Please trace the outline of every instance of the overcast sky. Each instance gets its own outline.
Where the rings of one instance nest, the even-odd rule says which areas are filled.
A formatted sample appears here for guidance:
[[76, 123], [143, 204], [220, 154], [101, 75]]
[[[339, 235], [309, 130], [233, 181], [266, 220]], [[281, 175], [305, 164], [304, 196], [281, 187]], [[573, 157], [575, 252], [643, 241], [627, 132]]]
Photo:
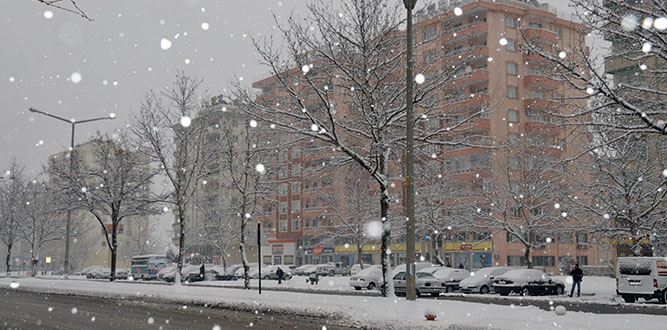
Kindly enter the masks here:
[[[94, 21], [89, 22], [77, 16], [45, 7], [31, 0], [13, 0], [4, 2], [0, 14], [0, 101], [2, 105], [0, 157], [0, 169], [6, 168], [12, 157], [16, 156], [25, 162], [30, 170], [39, 170], [49, 155], [63, 150], [69, 146], [69, 125], [27, 111], [30, 106], [68, 118], [82, 119], [117, 114], [117, 120], [87, 124], [77, 127], [76, 143], [84, 142], [97, 131], [109, 132], [126, 124], [131, 112], [136, 110], [143, 93], [151, 88], [160, 89], [170, 84], [178, 68], [203, 79], [210, 94], [221, 94], [235, 76], [250, 82], [264, 76], [265, 71], [257, 65], [257, 59], [249, 42], [249, 35], [271, 33], [273, 25], [273, 14], [284, 17], [301, 4], [303, 0], [173, 0], [167, 1], [149, 0], [77, 1]], [[163, 50], [160, 43], [164, 37], [172, 42], [171, 48]], [[81, 81], [75, 84], [71, 79], [74, 72], [80, 73]], [[49, 20], [44, 13], [48, 10], [54, 14]], [[202, 26], [203, 22], [209, 24], [206, 31]]]

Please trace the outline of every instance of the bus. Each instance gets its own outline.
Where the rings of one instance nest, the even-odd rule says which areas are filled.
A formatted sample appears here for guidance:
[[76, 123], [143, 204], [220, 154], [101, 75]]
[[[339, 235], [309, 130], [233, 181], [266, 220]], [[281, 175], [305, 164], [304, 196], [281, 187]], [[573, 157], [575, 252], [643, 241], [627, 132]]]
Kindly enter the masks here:
[[157, 279], [157, 273], [163, 268], [169, 265], [169, 261], [165, 255], [144, 255], [142, 256], [136, 256], [132, 257], [131, 264], [131, 269], [130, 271], [131, 275], [134, 279], [153, 280]]

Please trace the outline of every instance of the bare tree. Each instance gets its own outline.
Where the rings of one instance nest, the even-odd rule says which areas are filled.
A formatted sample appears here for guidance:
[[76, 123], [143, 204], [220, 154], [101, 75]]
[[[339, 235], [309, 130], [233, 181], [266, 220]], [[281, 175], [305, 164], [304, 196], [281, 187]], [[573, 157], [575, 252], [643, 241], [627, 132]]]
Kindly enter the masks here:
[[507, 233], [509, 241], [522, 243], [524, 250], [524, 261], [527, 268], [532, 268], [531, 251], [535, 248], [543, 246], [547, 243], [548, 235], [557, 228], [561, 230], [565, 228], [564, 220], [559, 220], [569, 215], [564, 204], [561, 207], [559, 190], [562, 177], [561, 165], [555, 156], [555, 147], [544, 146], [544, 141], [538, 134], [532, 137], [523, 136], [509, 142], [508, 147], [495, 153], [499, 165], [493, 177], [476, 179], [474, 183], [479, 196], [470, 212], [475, 212], [482, 223], [475, 222], [471, 225], [481, 225], [485, 228], [500, 229]]
[[[273, 76], [255, 84], [265, 92], [257, 98], [238, 83], [235, 95], [246, 104], [246, 111], [257, 118], [274, 124], [282, 130], [310, 138], [333, 148], [337, 165], [354, 164], [372, 178], [378, 186], [380, 210], [377, 220], [382, 225], [381, 254], [384, 283], [382, 290], [383, 295], [393, 295], [393, 290], [389, 250], [391, 233], [390, 207], [392, 199], [389, 187], [399, 167], [398, 161], [402, 153], [405, 139], [405, 81], [401, 74], [405, 61], [403, 35], [398, 29], [401, 23], [401, 8], [381, 0], [345, 1], [335, 4], [329, 1], [320, 0], [307, 3], [306, 18], [290, 17], [285, 25], [277, 23], [280, 36], [284, 42], [284, 47], [278, 47], [271, 38], [253, 41], [263, 63]], [[430, 144], [449, 145], [470, 142], [473, 135], [461, 134], [465, 127], [464, 123], [480, 114], [483, 110], [443, 113], [447, 104], [463, 100], [471, 94], [459, 98], [460, 91], [451, 88], [443, 92], [442, 87], [466, 66], [466, 59], [455, 62], [436, 61], [420, 66], [425, 74], [424, 84], [418, 85], [413, 102], [416, 106], [416, 125], [415, 140], [417, 144]], [[430, 117], [444, 118], [447, 124], [436, 127], [421, 125]]]
[[[152, 162], [157, 163], [170, 188], [164, 195], [164, 201], [173, 205], [178, 225], [178, 250], [177, 269], [175, 283], [179, 284], [186, 244], [186, 229], [194, 204], [197, 187], [211, 170], [209, 166], [215, 159], [215, 151], [205, 147], [204, 141], [207, 128], [207, 122], [197, 122], [193, 120], [205, 107], [200, 90], [202, 81], [193, 78], [180, 71], [176, 75], [176, 80], [172, 88], [159, 95], [154, 92], [147, 93], [142, 102], [139, 113], [135, 114], [131, 128], [137, 140], [140, 152], [150, 157]], [[169, 103], [164, 105], [163, 99]]]
[[232, 249], [239, 246], [240, 234], [237, 224], [238, 218], [235, 213], [231, 214], [229, 208], [219, 207], [226, 202], [218, 200], [212, 201], [208, 201], [199, 201], [197, 208], [203, 218], [203, 226], [199, 226], [194, 234], [194, 238], [195, 243], [207, 245], [215, 249], [220, 256], [224, 270], [227, 270], [227, 257]]
[[79, 6], [75, 0], [36, 0], [36, 1], [45, 5], [51, 7], [80, 16], [88, 21], [92, 21], [93, 19], [89, 17], [83, 9], [79, 7]]
[[160, 241], [160, 238], [155, 235], [158, 230], [158, 223], [155, 221], [146, 221], [145, 217], [140, 217], [138, 218], [128, 218], [124, 224], [124, 234], [126, 238], [123, 245], [119, 246], [120, 251], [125, 255], [129, 257], [137, 255], [143, 255], [156, 253], [164, 251], [164, 249]]
[[0, 188], [0, 240], [6, 247], [6, 254], [5, 263], [7, 276], [9, 276], [12, 249], [20, 237], [20, 230], [23, 223], [22, 202], [21, 197], [25, 188], [25, 179], [24, 172], [26, 167], [16, 159], [12, 159], [9, 167], [3, 175]]
[[93, 145], [93, 151], [91, 159], [79, 164], [75, 170], [70, 174], [66, 166], [51, 166], [50, 171], [64, 182], [66, 192], [75, 199], [72, 203], [79, 209], [87, 211], [97, 220], [104, 234], [110, 254], [111, 281], [115, 280], [115, 276], [118, 248], [118, 231], [127, 219], [143, 217], [156, 213], [154, 206], [156, 200], [151, 194], [150, 187], [153, 179], [159, 172], [151, 168], [150, 159], [140, 152], [130, 142], [124, 132], [116, 132], [113, 137], [100, 135], [92, 141]]
[[[589, 57], [589, 48], [584, 38], [566, 47], [548, 44], [544, 41], [526, 38], [526, 51], [538, 54], [551, 64], [553, 78], [561, 81], [579, 93], [565, 95], [564, 99], [579, 104], [572, 112], [555, 114], [566, 120], [566, 124], [584, 126], [598, 134], [609, 132], [624, 133], [646, 133], [645, 138], [649, 139], [656, 135], [667, 135], [666, 81], [667, 77], [667, 41], [664, 37], [666, 8], [661, 1], [619, 0], [572, 0], [579, 17], [584, 24], [580, 27], [600, 53]], [[602, 38], [612, 46], [599, 43]], [[613, 134], [620, 140], [624, 134]], [[604, 138], [605, 142], [614, 142], [614, 139]], [[588, 104], [579, 101], [590, 100]]]
[[628, 247], [626, 253], [637, 255], [649, 255], [655, 253], [650, 248], [659, 249], [659, 244], [655, 240], [664, 240], [667, 236], [665, 229], [667, 214], [667, 174], [663, 172], [667, 165], [664, 155], [667, 150], [667, 142], [658, 138], [647, 141], [645, 136], [636, 133], [617, 138], [609, 134], [602, 136], [615, 141], [604, 141], [605, 147], [590, 157], [593, 160], [580, 165], [592, 168], [592, 177], [588, 180], [575, 180], [579, 185], [578, 190], [582, 192], [581, 198], [570, 198], [570, 203], [583, 212], [579, 215], [595, 221], [582, 222], [591, 232], [600, 234], [612, 240], [615, 245]]
[[270, 188], [269, 180], [270, 176], [269, 170], [265, 164], [274, 146], [267, 144], [267, 127], [267, 123], [251, 123], [248, 116], [236, 114], [234, 118], [226, 120], [222, 125], [222, 130], [219, 142], [219, 149], [221, 161], [221, 179], [230, 192], [227, 213], [235, 217], [234, 225], [238, 228], [232, 235], [238, 235], [238, 245], [244, 270], [244, 288], [249, 290], [249, 264], [246, 251], [246, 244], [248, 225], [256, 211], [261, 201], [269, 196]]
[[35, 276], [40, 254], [44, 245], [62, 238], [64, 234], [64, 230], [61, 219], [55, 215], [59, 212], [63, 212], [60, 208], [61, 203], [58, 199], [59, 194], [52, 193], [44, 183], [33, 180], [32, 183], [27, 184], [21, 195], [22, 205], [21, 211], [25, 217], [20, 227], [20, 236], [29, 244], [31, 253], [31, 276]]

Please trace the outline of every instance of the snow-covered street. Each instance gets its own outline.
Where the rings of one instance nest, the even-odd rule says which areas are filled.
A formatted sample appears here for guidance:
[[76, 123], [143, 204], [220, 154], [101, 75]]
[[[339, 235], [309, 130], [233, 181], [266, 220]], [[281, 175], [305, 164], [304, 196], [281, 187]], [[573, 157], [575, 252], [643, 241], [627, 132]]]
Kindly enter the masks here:
[[[393, 298], [326, 295], [270, 291], [265, 291], [260, 295], [255, 291], [233, 289], [187, 286], [167, 286], [138, 283], [113, 283], [96, 281], [74, 280], [35, 279], [27, 278], [15, 279], [1, 278], [0, 287], [43, 292], [120, 298], [131, 300], [144, 300], [178, 304], [183, 306], [200, 305], [207, 305], [236, 310], [265, 311], [271, 310], [278, 313], [291, 313], [299, 315], [319, 316], [328, 319], [349, 320], [349, 325], [378, 329], [393, 329], [407, 326], [413, 329], [442, 329], [447, 327], [497, 329], [515, 329], [519, 328], [542, 329], [562, 328], [567, 329], [625, 329], [632, 328], [643, 329], [667, 322], [667, 317], [650, 315], [616, 315], [569, 312], [561, 317], [550, 311], [544, 311], [534, 307], [505, 306], [426, 299], [409, 302], [401, 298]], [[426, 321], [423, 314], [427, 311], [434, 311], [438, 316], [437, 321]]]

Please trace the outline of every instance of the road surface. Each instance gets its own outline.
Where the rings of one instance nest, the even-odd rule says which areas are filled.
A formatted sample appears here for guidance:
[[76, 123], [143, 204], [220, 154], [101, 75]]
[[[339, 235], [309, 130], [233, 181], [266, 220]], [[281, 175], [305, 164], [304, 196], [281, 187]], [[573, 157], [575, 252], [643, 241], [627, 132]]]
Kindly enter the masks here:
[[185, 308], [181, 306], [79, 296], [35, 293], [17, 290], [0, 289], [0, 329], [92, 329], [96, 330], [117, 329], [199, 329], [212, 330], [217, 325], [222, 329], [322, 329], [325, 325], [327, 330], [336, 329], [346, 330], [351, 328], [338, 325], [341, 320], [330, 320], [318, 318], [310, 318], [291, 315], [275, 315], [259, 313], [243, 312], [192, 306]]

